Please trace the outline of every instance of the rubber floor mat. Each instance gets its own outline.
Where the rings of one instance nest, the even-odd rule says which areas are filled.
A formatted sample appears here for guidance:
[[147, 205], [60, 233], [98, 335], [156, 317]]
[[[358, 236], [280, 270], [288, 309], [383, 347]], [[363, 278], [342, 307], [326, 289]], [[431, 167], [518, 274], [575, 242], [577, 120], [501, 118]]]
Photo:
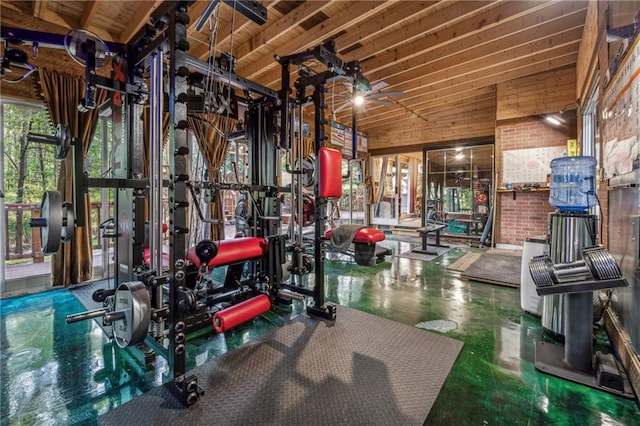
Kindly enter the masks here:
[[422, 425], [463, 345], [460, 341], [342, 306], [337, 306], [337, 321], [330, 322], [312, 319], [302, 315], [268, 333], [261, 340], [246, 344], [192, 370], [206, 394], [191, 408], [183, 408], [166, 387], [161, 386], [101, 416], [98, 421], [105, 425], [143, 424], [164, 425], [345, 425]]

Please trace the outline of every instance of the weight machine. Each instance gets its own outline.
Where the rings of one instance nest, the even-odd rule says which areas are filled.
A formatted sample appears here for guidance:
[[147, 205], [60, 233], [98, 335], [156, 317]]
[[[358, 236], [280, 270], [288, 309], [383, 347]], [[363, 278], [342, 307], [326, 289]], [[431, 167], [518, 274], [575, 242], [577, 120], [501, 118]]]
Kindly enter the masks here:
[[[157, 353], [167, 359], [171, 380], [167, 385], [185, 407], [194, 404], [205, 391], [185, 369], [186, 335], [193, 331], [211, 326], [220, 333], [268, 311], [274, 303], [288, 304], [293, 299], [304, 300], [308, 314], [335, 321], [335, 305], [325, 303], [323, 242], [327, 200], [342, 195], [341, 152], [325, 147], [325, 84], [335, 78], [361, 78], [359, 62], [344, 63], [337, 55], [332, 43], [293, 55], [275, 58], [282, 67], [282, 89], [277, 92], [236, 75], [232, 57], [223, 55], [205, 62], [188, 55], [187, 33], [189, 1], [166, 2], [155, 9], [149, 21], [128, 45], [109, 45], [87, 32], [73, 33], [63, 44], [74, 58], [86, 68], [86, 90], [78, 108], [96, 109], [95, 94], [98, 86], [111, 92], [114, 162], [111, 178], [91, 178], [84, 173], [84, 160], [80, 141], [73, 140], [64, 124], [57, 127], [56, 136], [31, 135], [32, 140], [56, 146], [56, 158], [65, 158], [70, 150], [74, 155], [74, 198], [82, 197], [89, 187], [114, 188], [115, 276], [113, 286], [96, 291], [92, 296], [103, 308], [68, 316], [68, 323], [99, 317], [119, 347], [139, 351], [149, 365]], [[245, 107], [243, 132], [249, 151], [250, 176], [247, 183], [203, 182], [189, 176], [188, 113], [203, 111], [238, 117], [241, 103]], [[280, 233], [281, 197], [288, 194], [297, 202], [292, 216], [304, 214], [303, 195], [297, 185], [279, 187], [280, 153], [291, 151], [296, 117], [302, 130], [301, 109], [310, 103], [314, 105], [314, 193], [315, 241], [312, 254], [300, 240]], [[203, 240], [188, 248], [189, 208], [198, 210], [201, 221], [214, 224], [217, 219], [206, 219], [197, 201], [203, 191], [221, 191], [231, 189], [247, 194], [246, 236], [224, 241]], [[83, 203], [62, 201], [58, 192], [48, 191], [42, 199], [42, 217], [32, 223], [40, 228], [46, 255], [56, 252], [60, 243], [72, 240], [74, 228], [84, 216]], [[60, 45], [60, 39], [50, 35], [3, 28], [15, 37], [27, 42]], [[161, 193], [166, 190], [169, 195], [169, 255], [163, 255]], [[164, 177], [161, 169], [163, 121], [167, 113], [169, 124], [170, 175]], [[150, 108], [149, 177], [145, 177], [143, 161], [144, 148], [142, 109]], [[95, 70], [98, 59], [113, 52], [111, 79], [97, 76]], [[303, 62], [317, 60], [326, 65], [326, 71], [311, 76]], [[225, 282], [215, 283], [207, 274], [214, 268], [227, 266]], [[292, 159], [292, 175], [301, 176], [306, 170], [301, 157]], [[290, 65], [300, 66], [300, 75], [291, 91]], [[215, 94], [201, 89], [211, 81], [217, 81]], [[304, 285], [304, 278], [314, 272], [313, 286]], [[244, 93], [244, 99], [234, 94], [236, 89]], [[145, 239], [150, 245], [145, 256]]]

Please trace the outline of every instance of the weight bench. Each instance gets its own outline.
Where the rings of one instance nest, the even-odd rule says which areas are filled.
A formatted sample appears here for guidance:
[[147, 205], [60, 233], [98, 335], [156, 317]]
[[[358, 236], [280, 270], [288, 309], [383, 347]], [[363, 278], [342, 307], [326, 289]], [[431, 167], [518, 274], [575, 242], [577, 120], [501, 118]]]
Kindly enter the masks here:
[[[362, 227], [356, 231], [352, 238], [352, 242], [354, 246], [354, 255], [356, 263], [361, 266], [375, 266], [378, 260], [383, 260], [386, 255], [391, 254], [390, 249], [375, 246], [377, 242], [385, 240], [385, 233], [375, 228]], [[325, 232], [325, 239], [330, 241], [334, 230], [330, 229]]]
[[[447, 247], [449, 246], [440, 244], [440, 231], [447, 225], [439, 223], [427, 223], [425, 227], [417, 228], [417, 232], [421, 233], [421, 249], [416, 248], [412, 249], [412, 252], [423, 254], [435, 254], [437, 253], [428, 251], [427, 246], [429, 245], [437, 247]], [[431, 233], [435, 234], [435, 244], [427, 244], [427, 236]]]

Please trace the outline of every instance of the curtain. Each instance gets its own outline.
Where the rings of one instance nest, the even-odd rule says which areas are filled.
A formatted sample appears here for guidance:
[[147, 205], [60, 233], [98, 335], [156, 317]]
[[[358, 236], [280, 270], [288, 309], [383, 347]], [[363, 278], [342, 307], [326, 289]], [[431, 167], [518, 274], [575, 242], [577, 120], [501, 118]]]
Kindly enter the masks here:
[[[83, 146], [83, 151], [86, 156], [94, 135], [98, 120], [98, 113], [97, 109], [82, 113], [78, 111], [78, 104], [84, 96], [85, 80], [80, 77], [43, 68], [39, 70], [39, 83], [46, 107], [54, 125], [65, 124], [69, 126], [72, 137], [81, 139]], [[76, 228], [74, 237], [70, 243], [63, 244], [60, 250], [52, 258], [52, 276], [51, 280], [53, 287], [86, 281], [92, 278], [92, 255], [91, 226], [88, 193], [83, 199], [75, 202], [85, 202], [85, 226]], [[73, 201], [73, 159], [70, 154], [67, 159], [61, 161], [57, 187], [64, 201]], [[96, 104], [100, 106], [107, 98], [107, 91], [97, 88], [96, 97]]]
[[[150, 108], [144, 108], [142, 113], [143, 129], [143, 136], [144, 146], [143, 155], [144, 153], [143, 162], [143, 172], [145, 177], [149, 177], [150, 165], [149, 153], [150, 145]], [[163, 148], [165, 148], [169, 133], [169, 113], [165, 112], [163, 117], [162, 128]]]
[[[224, 135], [228, 134], [235, 126], [235, 120], [230, 118], [213, 114], [194, 114], [188, 116], [189, 129], [193, 132], [203, 157], [208, 170], [208, 177], [210, 182], [222, 182], [221, 167], [223, 166], [228, 143]], [[211, 240], [219, 240], [224, 239], [225, 235], [224, 224], [222, 191], [215, 191], [210, 207], [211, 215], [211, 219], [219, 219], [221, 223], [211, 224]]]

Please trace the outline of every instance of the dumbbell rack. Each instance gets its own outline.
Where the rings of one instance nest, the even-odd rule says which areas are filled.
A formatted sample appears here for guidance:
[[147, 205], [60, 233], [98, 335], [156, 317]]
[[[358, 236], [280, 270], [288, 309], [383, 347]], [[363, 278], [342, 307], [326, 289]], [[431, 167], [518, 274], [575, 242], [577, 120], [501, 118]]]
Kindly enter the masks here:
[[635, 396], [625, 373], [613, 355], [600, 352], [593, 353], [592, 319], [593, 315], [593, 291], [629, 286], [627, 281], [623, 278], [615, 261], [608, 252], [599, 246], [582, 249], [583, 260], [562, 264], [554, 264], [547, 255], [534, 257], [529, 264], [532, 277], [537, 287], [537, 292], [539, 296], [565, 295], [565, 310], [566, 326], [564, 346], [542, 341], [537, 341], [535, 355], [535, 368], [552, 375], [631, 399]]

